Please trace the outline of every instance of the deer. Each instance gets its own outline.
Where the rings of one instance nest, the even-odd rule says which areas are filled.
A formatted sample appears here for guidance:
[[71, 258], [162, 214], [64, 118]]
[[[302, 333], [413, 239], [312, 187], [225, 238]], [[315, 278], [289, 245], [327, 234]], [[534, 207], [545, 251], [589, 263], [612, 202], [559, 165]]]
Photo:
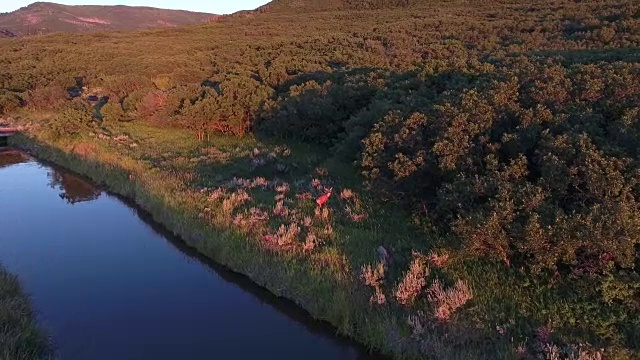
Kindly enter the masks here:
[[328, 188], [326, 192], [322, 195], [317, 198], [316, 201], [317, 205], [320, 207], [322, 207], [329, 199], [332, 194], [333, 187], [330, 188]]

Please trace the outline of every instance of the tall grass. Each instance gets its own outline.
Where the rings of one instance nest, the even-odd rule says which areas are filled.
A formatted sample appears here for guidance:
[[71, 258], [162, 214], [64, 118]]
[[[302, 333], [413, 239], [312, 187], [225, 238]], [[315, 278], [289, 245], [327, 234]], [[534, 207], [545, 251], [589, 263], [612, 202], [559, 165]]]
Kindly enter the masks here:
[[5, 360], [32, 360], [50, 358], [51, 354], [49, 345], [47, 339], [37, 325], [27, 297], [23, 292], [18, 281], [17, 277], [9, 273], [0, 266], [0, 359]]

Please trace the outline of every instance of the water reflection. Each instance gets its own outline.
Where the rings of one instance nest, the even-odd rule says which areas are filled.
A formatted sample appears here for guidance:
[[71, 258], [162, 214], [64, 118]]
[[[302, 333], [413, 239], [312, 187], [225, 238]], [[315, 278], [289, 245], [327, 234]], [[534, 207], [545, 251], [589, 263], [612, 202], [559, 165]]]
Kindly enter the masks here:
[[313, 319], [309, 313], [290, 300], [275, 295], [266, 289], [257, 285], [250, 279], [244, 275], [233, 271], [213, 261], [187, 245], [177, 236], [153, 219], [152, 215], [129, 200], [120, 196], [109, 194], [119, 199], [151, 229], [160, 234], [173, 246], [186, 256], [190, 258], [195, 259], [204, 264], [214, 273], [227, 282], [236, 286], [256, 297], [262, 303], [270, 306], [286, 317], [305, 326], [309, 332], [327, 338], [334, 338], [334, 341], [344, 347], [344, 359], [363, 360], [388, 360], [388, 358], [378, 354], [373, 354], [359, 344], [336, 334], [336, 329], [329, 323]]
[[32, 159], [28, 155], [20, 151], [9, 149], [0, 149], [0, 168], [2, 168], [30, 161]]
[[101, 195], [102, 191], [87, 181], [86, 181], [79, 177], [64, 171], [61, 171], [56, 169], [52, 169], [47, 173], [50, 180], [49, 187], [60, 190], [59, 197], [68, 203], [73, 204], [95, 200]]
[[246, 278], [204, 258], [154, 221], [149, 214], [125, 200], [103, 192], [89, 181], [60, 169], [38, 163], [21, 153], [0, 154], [0, 180], [0, 199], [11, 211], [0, 214], [0, 261], [20, 277], [27, 292], [31, 294], [41, 322], [51, 335], [62, 359], [242, 359], [246, 358], [289, 359], [339, 359], [350, 360], [381, 359], [351, 341], [335, 336], [335, 329], [327, 324], [313, 320], [306, 312], [289, 301], [275, 296]]

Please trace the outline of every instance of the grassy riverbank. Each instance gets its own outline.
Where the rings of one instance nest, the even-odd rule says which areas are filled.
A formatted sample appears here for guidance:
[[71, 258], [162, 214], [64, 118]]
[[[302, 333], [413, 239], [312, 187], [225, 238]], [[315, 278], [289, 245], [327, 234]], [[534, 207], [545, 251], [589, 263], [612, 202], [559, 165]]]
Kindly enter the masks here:
[[[44, 114], [27, 136], [15, 136], [13, 143], [37, 156], [89, 177], [113, 191], [133, 200], [199, 252], [249, 277], [275, 294], [292, 299], [316, 318], [328, 321], [341, 333], [398, 358], [472, 359], [477, 358], [562, 358], [599, 359], [603, 347], [611, 358], [632, 358], [637, 354], [633, 341], [638, 325], [637, 320], [621, 318], [626, 310], [614, 302], [608, 305], [599, 303], [597, 299], [580, 297], [590, 287], [588, 278], [563, 282], [556, 278], [529, 274], [501, 263], [464, 258], [446, 250], [442, 239], [425, 237], [410, 214], [392, 205], [385, 205], [360, 187], [356, 174], [346, 165], [326, 157], [309, 147], [283, 147], [252, 139], [214, 138], [208, 143], [196, 142], [189, 133], [132, 123], [115, 125], [72, 137], [54, 137], [48, 129]], [[314, 199], [330, 186], [334, 192], [325, 208], [317, 209]], [[384, 267], [378, 250], [381, 245], [390, 251], [390, 260]]]
[[[328, 321], [342, 334], [354, 337], [364, 343], [389, 352], [393, 351], [386, 337], [386, 328], [394, 325], [386, 313], [369, 307], [367, 290], [352, 275], [352, 269], [344, 256], [331, 247], [319, 248], [311, 252], [285, 245], [281, 249], [255, 239], [252, 227], [237, 226], [231, 212], [237, 212], [242, 202], [232, 192], [223, 195], [227, 199], [214, 203], [211, 193], [195, 183], [209, 181], [222, 175], [224, 179], [217, 181], [228, 182], [232, 169], [219, 168], [220, 172], [203, 175], [199, 180], [185, 167], [177, 168], [178, 164], [186, 165], [184, 154], [204, 150], [185, 133], [173, 133], [146, 127], [131, 126], [128, 130], [137, 135], [126, 138], [101, 136], [97, 139], [49, 139], [47, 131], [30, 133], [31, 137], [16, 135], [11, 144], [27, 151], [44, 160], [50, 161], [88, 177], [112, 191], [134, 201], [161, 223], [201, 253], [230, 268], [247, 276], [276, 295], [292, 299], [316, 318]], [[377, 234], [365, 230], [360, 236], [360, 241], [372, 241], [386, 236], [384, 232]], [[164, 150], [172, 152], [166, 164], [158, 164], [159, 158], [167, 155]], [[239, 151], [235, 142], [228, 140], [223, 146]], [[373, 245], [364, 256], [371, 259], [376, 258]], [[269, 202], [266, 191], [261, 196], [257, 201]], [[247, 150], [258, 144], [246, 142]], [[330, 231], [331, 226], [322, 225], [323, 230]], [[334, 234], [322, 234], [327, 239]], [[190, 169], [195, 162], [188, 162]], [[146, 150], [140, 150], [143, 142]], [[221, 153], [212, 156], [227, 156]]]
[[5, 360], [32, 360], [48, 358], [48, 345], [46, 339], [38, 328], [27, 297], [23, 292], [17, 278], [0, 267], [0, 359]]

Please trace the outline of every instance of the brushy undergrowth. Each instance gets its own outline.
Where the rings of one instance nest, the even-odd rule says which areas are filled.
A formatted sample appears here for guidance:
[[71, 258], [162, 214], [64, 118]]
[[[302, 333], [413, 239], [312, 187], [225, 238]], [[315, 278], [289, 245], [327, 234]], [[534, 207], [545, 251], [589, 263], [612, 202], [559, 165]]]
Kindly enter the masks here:
[[16, 277], [0, 267], [0, 359], [5, 360], [38, 360], [50, 358], [51, 356], [49, 343], [44, 335], [37, 325], [27, 297], [23, 292]]

